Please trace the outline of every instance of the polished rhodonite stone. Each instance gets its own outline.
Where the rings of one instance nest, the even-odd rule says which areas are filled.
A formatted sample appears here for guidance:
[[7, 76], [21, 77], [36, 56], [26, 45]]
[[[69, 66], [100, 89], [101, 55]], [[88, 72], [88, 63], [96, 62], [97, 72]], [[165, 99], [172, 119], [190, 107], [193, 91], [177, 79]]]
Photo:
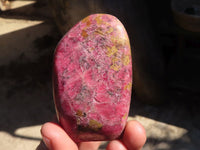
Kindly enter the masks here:
[[87, 17], [74, 26], [60, 41], [56, 49], [54, 57], [54, 71], [53, 75], [54, 87], [54, 97], [58, 118], [61, 125], [72, 139], [77, 142], [83, 141], [106, 140], [110, 140], [118, 138], [122, 133], [128, 116], [131, 96], [132, 80], [132, 70], [131, 53], [129, 39], [125, 29], [121, 22], [114, 16], [106, 14], [95, 14]]

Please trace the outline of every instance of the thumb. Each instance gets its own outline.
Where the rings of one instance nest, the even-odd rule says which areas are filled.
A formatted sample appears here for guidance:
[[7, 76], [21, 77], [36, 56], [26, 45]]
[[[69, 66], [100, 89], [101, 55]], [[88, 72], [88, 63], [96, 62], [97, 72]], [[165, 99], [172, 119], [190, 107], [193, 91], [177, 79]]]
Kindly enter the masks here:
[[[49, 122], [47, 123], [46, 123], [42, 126], [41, 131], [42, 137], [44, 142], [46, 146], [49, 150], [64, 150], [68, 149], [73, 150], [78, 150], [78, 148], [76, 144], [73, 141], [59, 125], [55, 123]], [[42, 148], [41, 150], [43, 150]]]

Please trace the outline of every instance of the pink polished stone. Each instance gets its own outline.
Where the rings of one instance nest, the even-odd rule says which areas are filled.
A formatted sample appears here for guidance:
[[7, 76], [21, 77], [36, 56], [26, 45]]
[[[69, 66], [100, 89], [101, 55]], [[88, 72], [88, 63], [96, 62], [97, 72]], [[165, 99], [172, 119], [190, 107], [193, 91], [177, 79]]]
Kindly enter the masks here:
[[116, 17], [106, 14], [95, 14], [87, 17], [74, 26], [60, 41], [56, 49], [54, 57], [54, 72], [53, 76], [54, 86], [54, 97], [58, 118], [62, 126], [72, 139], [77, 142], [84, 141], [109, 140], [116, 139], [121, 135], [127, 120], [130, 105], [132, 82], [132, 67], [130, 46], [128, 36], [124, 27], [120, 21]]

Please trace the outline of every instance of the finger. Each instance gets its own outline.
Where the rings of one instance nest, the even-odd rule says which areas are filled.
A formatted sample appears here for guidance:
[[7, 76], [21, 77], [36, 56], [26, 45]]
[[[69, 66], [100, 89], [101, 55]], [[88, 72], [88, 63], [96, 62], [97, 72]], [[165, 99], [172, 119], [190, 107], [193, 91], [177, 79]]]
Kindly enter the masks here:
[[100, 146], [101, 142], [97, 141], [99, 142], [83, 142], [79, 144], [79, 150], [98, 150], [99, 146]]
[[76, 144], [73, 141], [59, 125], [55, 123], [49, 122], [47, 123], [45, 123], [42, 127], [41, 132], [43, 139], [44, 143], [45, 143], [49, 150], [64, 150], [68, 149], [73, 150], [78, 150], [78, 148]]
[[139, 122], [135, 121], [129, 121], [126, 125], [124, 133], [122, 140], [125, 146], [130, 150], [140, 150], [144, 145], [146, 141], [146, 133], [144, 128]]
[[115, 141], [111, 141], [108, 145], [106, 150], [127, 150], [127, 149], [124, 144], [120, 141], [118, 140], [113, 140]]

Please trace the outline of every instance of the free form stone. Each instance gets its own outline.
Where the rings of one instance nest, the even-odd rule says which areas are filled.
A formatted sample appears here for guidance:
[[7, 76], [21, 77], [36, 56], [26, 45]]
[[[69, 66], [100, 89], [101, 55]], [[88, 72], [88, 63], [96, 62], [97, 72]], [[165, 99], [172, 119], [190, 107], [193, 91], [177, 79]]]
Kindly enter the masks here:
[[129, 111], [131, 97], [132, 79], [132, 66], [130, 45], [128, 36], [124, 27], [120, 21], [114, 16], [106, 14], [93, 14], [83, 19], [77, 24], [67, 33], [64, 36], [58, 44], [54, 56], [53, 74], [54, 94], [54, 99], [58, 118], [61, 125], [72, 139], [77, 142], [86, 141], [109, 140], [116, 139], [121, 135], [125, 125]]

